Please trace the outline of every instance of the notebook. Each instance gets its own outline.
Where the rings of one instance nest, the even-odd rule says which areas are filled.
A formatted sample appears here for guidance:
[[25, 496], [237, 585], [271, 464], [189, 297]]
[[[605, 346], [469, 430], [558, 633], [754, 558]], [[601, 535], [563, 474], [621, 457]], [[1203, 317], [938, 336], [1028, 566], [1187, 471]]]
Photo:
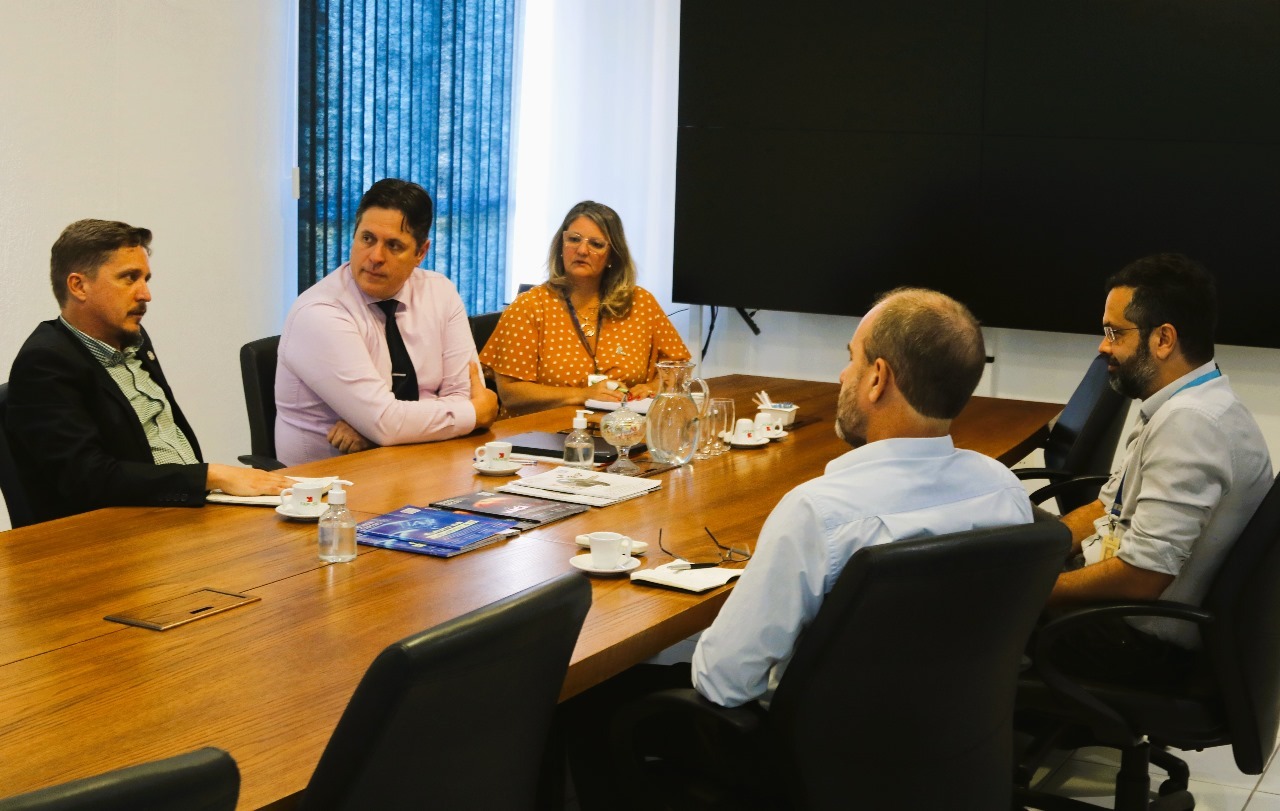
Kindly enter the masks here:
[[573, 504], [530, 496], [483, 491], [479, 491], [432, 502], [429, 506], [440, 509], [457, 510], [515, 520], [520, 528], [525, 529], [543, 525], [589, 511], [587, 506]]
[[696, 569], [672, 569], [673, 562], [655, 567], [634, 572], [629, 576], [632, 582], [669, 588], [698, 593], [722, 586], [741, 575], [744, 570], [719, 567]]

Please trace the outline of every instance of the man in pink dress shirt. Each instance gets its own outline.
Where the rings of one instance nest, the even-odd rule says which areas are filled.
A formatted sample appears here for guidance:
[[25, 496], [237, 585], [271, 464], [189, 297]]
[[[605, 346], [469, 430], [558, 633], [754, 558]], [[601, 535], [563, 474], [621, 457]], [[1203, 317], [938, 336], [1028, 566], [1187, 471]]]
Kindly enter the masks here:
[[[384, 445], [405, 444], [453, 438], [492, 424], [498, 412], [497, 396], [484, 386], [464, 306], [452, 283], [444, 275], [418, 267], [428, 249], [433, 213], [432, 201], [422, 186], [402, 180], [386, 179], [374, 183], [361, 199], [349, 261], [299, 296], [286, 319], [280, 343], [275, 387], [277, 456], [286, 466]], [[413, 370], [393, 369], [397, 341], [406, 349]]]

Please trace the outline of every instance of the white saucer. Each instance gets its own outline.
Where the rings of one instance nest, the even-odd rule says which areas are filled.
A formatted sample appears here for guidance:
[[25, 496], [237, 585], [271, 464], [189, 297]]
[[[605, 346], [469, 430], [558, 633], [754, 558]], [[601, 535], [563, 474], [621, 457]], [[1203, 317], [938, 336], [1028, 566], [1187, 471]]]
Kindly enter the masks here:
[[760, 437], [755, 440], [747, 441], [730, 440], [729, 443], [731, 447], [740, 449], [760, 447], [769, 444], [770, 440], [764, 437]]
[[489, 467], [483, 466], [481, 462], [477, 462], [472, 465], [475, 470], [483, 475], [502, 476], [512, 475], [517, 472], [524, 466], [519, 463], [515, 462], [510, 462], [494, 467]]
[[778, 440], [788, 437], [789, 433], [785, 431], [780, 431], [769, 437], [765, 437], [768, 439], [774, 440]]
[[[649, 546], [647, 542], [633, 540], [631, 546], [631, 555], [641, 555], [645, 553]], [[590, 546], [589, 541], [575, 539], [577, 543], [580, 547], [587, 548]]]
[[303, 512], [282, 504], [275, 508], [276, 513], [290, 520], [303, 521], [317, 521], [320, 517], [328, 508], [328, 504], [322, 504], [320, 509], [312, 512]]
[[634, 557], [628, 558], [622, 566], [611, 569], [597, 569], [591, 563], [592, 557], [589, 553], [572, 557], [569, 562], [575, 567], [590, 574], [605, 575], [616, 575], [628, 572], [640, 566], [640, 561]]

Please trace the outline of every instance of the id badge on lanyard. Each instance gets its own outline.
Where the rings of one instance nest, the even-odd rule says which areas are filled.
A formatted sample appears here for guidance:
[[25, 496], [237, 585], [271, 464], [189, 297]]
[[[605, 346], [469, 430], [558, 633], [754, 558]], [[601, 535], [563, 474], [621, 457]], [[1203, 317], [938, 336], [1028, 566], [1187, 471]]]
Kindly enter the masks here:
[[1121, 538], [1121, 534], [1119, 525], [1114, 515], [1108, 520], [1105, 529], [1101, 535], [1101, 541], [1102, 545], [1101, 554], [1101, 559], [1105, 560], [1115, 556], [1119, 552]]

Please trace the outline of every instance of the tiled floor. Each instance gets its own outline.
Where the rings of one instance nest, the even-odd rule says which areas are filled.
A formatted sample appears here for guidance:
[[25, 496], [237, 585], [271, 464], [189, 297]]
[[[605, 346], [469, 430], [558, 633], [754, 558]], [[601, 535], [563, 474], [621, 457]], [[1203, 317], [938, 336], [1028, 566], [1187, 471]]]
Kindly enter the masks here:
[[[1175, 752], [1189, 765], [1191, 777], [1189, 789], [1195, 798], [1197, 811], [1280, 811], [1280, 765], [1274, 755], [1264, 775], [1244, 775], [1236, 768], [1229, 745], [1196, 752]], [[1036, 783], [1036, 787], [1047, 792], [1071, 797], [1110, 808], [1119, 761], [1114, 749], [1089, 748], [1063, 754], [1057, 767], [1044, 770]], [[1163, 779], [1163, 771], [1153, 766], [1150, 772], [1153, 792]]]

